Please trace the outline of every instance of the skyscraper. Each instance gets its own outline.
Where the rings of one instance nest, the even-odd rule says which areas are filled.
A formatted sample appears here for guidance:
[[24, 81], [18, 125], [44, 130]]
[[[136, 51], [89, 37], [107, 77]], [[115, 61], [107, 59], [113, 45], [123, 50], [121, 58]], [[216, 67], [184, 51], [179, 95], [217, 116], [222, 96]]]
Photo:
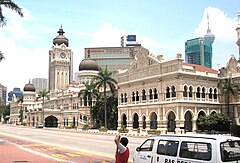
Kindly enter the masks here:
[[214, 41], [215, 37], [211, 32], [210, 28], [209, 27], [209, 17], [207, 13], [208, 26], [207, 33], [204, 37], [201, 37], [188, 40], [185, 43], [185, 61], [188, 63], [202, 65], [207, 67], [212, 68], [212, 45]]
[[34, 78], [33, 80], [32, 78], [32, 83], [35, 87], [36, 91], [36, 93], [40, 93], [38, 92], [45, 89], [47, 92], [48, 88], [48, 80], [45, 78]]
[[0, 84], [0, 106], [6, 104], [6, 103], [7, 89], [8, 88]]
[[238, 16], [237, 25], [236, 32], [237, 30], [237, 40], [236, 44], [238, 45], [239, 51], [239, 61], [240, 59], [240, 11], [238, 11], [237, 16]]

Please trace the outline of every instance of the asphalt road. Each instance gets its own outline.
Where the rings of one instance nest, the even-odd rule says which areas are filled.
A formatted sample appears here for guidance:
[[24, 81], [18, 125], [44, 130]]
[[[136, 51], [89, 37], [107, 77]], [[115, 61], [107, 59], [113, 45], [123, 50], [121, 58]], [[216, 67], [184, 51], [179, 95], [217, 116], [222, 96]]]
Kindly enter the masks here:
[[[115, 146], [114, 140], [115, 136], [114, 134], [93, 134], [85, 133], [74, 131], [70, 132], [65, 130], [51, 129], [41, 129], [21, 127], [17, 126], [5, 125], [0, 125], [0, 139], [4, 139], [10, 142], [15, 143], [31, 150], [39, 152], [43, 154], [63, 160], [67, 160], [73, 162], [78, 162], [79, 159], [83, 160], [87, 160], [92, 159], [96, 162], [114, 162]], [[127, 136], [129, 140], [130, 158], [131, 162], [135, 149], [138, 146], [144, 141], [145, 137], [133, 137]]]

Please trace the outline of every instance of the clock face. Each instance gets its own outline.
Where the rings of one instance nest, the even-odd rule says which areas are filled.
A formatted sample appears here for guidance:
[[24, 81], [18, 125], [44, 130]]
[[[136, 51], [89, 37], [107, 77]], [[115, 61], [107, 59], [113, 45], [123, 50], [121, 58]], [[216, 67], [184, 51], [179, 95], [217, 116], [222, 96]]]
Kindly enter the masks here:
[[65, 58], [66, 56], [67, 55], [63, 52], [61, 52], [60, 55], [61, 58]]

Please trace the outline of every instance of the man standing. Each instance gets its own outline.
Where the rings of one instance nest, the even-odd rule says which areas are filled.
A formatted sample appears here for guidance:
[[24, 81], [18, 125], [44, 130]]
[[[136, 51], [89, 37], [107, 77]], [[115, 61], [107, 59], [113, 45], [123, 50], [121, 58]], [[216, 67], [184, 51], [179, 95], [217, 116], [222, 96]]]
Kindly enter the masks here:
[[129, 150], [127, 146], [128, 142], [128, 139], [126, 137], [122, 137], [122, 139], [119, 134], [117, 135], [116, 136], [114, 140], [116, 145], [116, 152], [115, 156], [116, 160], [115, 163], [126, 163], [128, 162], [129, 154]]

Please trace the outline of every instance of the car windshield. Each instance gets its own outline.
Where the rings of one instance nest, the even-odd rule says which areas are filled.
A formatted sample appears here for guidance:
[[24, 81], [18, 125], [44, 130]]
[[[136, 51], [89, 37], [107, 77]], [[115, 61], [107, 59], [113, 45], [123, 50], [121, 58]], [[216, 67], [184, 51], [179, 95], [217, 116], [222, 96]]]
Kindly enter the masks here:
[[223, 162], [233, 161], [237, 161], [240, 160], [240, 141], [229, 140], [225, 142], [223, 142], [220, 144], [221, 150], [221, 157]]

